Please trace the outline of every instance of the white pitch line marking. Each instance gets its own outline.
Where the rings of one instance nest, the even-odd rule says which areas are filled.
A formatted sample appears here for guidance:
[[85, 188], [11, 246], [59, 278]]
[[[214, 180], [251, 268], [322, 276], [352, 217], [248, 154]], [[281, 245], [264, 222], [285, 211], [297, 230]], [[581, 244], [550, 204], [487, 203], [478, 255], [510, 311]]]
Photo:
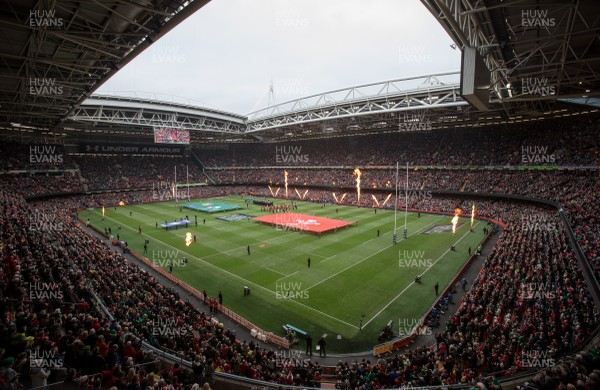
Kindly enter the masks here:
[[[363, 262], [372, 257], [380, 253], [385, 250], [394, 245], [395, 244], [390, 244], [376, 252], [355, 263], [354, 263], [343, 269], [318, 282], [307, 288], [307, 290], [308, 290], [324, 282], [325, 281], [330, 279]], [[437, 220], [426, 226], [421, 229], [418, 230], [413, 233], [408, 235], [409, 237], [412, 235], [416, 234], [425, 229], [431, 225], [437, 222], [437, 221], [442, 218], [438, 218]]]
[[283, 279], [294, 275], [300, 271], [296, 271], [291, 274], [286, 275], [281, 278], [276, 280], [276, 282], [277, 282]]
[[[410, 287], [416, 282], [413, 281], [395, 297], [387, 304], [374, 316], [363, 325], [363, 328], [367, 326], [370, 322], [378, 316], [397, 299]], [[447, 249], [433, 264], [424, 271], [421, 275], [423, 275], [428, 272], [431, 268], [451, 250]], [[459, 242], [470, 233], [469, 232], [468, 230], [461, 238], [454, 243], [455, 246], [458, 242]], [[480, 223], [478, 221], [474, 226], [474, 227]]]
[[[249, 284], [273, 294], [277, 295], [276, 292], [236, 274], [212, 264], [212, 263], [206, 261], [187, 252], [182, 251], [192, 258], [193, 258], [204, 264], [217, 270], [217, 271], [221, 271], [233, 277], [243, 281]], [[321, 311], [295, 300], [289, 300], [289, 301], [299, 305], [323, 315], [358, 330], [359, 328], [342, 320], [325, 313], [321, 312]], [[165, 246], [170, 247], [178, 251], [181, 250], [163, 241], [160, 242]], [[132, 231], [137, 232], [137, 230], [130, 226], [126, 225], [124, 226]], [[142, 233], [142, 235], [147, 237], [154, 238], [146, 233]], [[106, 217], [107, 218], [117, 222], [114, 218]]]
[[268, 267], [266, 267], [264, 268], [280, 275], [283, 275], [284, 277], [287, 276], [289, 276], [285, 274], [281, 272], [280, 272]]

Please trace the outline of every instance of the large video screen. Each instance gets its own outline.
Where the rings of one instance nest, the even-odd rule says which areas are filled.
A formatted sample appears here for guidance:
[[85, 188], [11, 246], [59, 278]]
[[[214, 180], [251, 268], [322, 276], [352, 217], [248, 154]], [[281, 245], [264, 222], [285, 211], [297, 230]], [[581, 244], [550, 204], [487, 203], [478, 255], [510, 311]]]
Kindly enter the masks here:
[[175, 128], [170, 128], [154, 127], [154, 139], [155, 143], [170, 144], [190, 144], [190, 134], [188, 130], [179, 129]]

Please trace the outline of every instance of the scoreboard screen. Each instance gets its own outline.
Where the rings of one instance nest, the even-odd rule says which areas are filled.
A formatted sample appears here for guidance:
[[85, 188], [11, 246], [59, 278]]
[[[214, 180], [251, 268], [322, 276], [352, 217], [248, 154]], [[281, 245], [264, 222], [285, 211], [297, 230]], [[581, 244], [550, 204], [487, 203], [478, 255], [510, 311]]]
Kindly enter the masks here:
[[186, 130], [174, 128], [170, 128], [154, 127], [154, 143], [171, 144], [190, 144], [190, 135], [189, 130]]

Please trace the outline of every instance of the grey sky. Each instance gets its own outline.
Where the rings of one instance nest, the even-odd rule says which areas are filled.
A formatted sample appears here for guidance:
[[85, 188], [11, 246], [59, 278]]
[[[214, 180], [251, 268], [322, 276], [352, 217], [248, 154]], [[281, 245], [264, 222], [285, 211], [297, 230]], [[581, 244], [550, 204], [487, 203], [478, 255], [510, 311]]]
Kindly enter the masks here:
[[[460, 51], [451, 49], [452, 41], [435, 19], [418, 0], [213, 0], [144, 52], [100, 88], [97, 93], [115, 93], [148, 97], [148, 93], [171, 95], [190, 99], [191, 103], [206, 105], [241, 114], [267, 106], [269, 82], [273, 81], [276, 103], [308, 95], [349, 86], [433, 73], [460, 70]], [[157, 95], [153, 97], [169, 100], [170, 96]]]

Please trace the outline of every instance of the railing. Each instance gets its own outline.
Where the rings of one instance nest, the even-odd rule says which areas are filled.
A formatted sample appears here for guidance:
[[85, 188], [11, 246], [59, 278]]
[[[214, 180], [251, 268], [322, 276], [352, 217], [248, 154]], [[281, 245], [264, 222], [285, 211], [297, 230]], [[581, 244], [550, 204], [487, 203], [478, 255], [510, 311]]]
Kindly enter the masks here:
[[[306, 390], [309, 386], [294, 386], [257, 380], [225, 373], [214, 373], [214, 375], [224, 384], [223, 388], [229, 389], [236, 385], [248, 387], [252, 390], [267, 390], [290, 389], [301, 389]], [[410, 386], [408, 385], [395, 388], [388, 390], [415, 390], [450, 389], [462, 390], [470, 388], [471, 386], [465, 384], [461, 385], [451, 385], [429, 386]], [[323, 379], [321, 383], [325, 382]], [[386, 390], [385, 388], [379, 390]]]
[[201, 167], [202, 168], [202, 172], [207, 179], [212, 183], [210, 184], [216, 184], [215, 180], [210, 176], [206, 173], [206, 171], [207, 167], [205, 165], [195, 153], [192, 149], [191, 152], [191, 154], [196, 161]]

